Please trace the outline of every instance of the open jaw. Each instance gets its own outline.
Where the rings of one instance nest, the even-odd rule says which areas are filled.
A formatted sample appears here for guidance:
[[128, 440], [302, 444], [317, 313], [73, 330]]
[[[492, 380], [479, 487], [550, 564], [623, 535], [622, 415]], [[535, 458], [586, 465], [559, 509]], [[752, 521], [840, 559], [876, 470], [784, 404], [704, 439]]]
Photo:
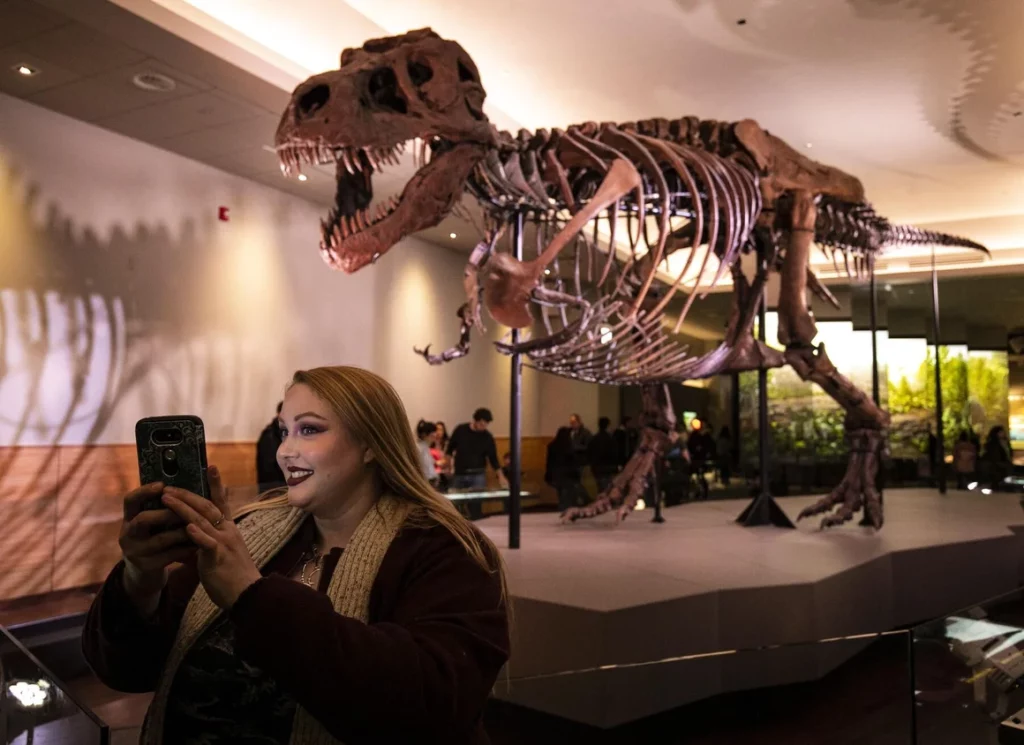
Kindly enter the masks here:
[[[437, 137], [428, 141], [417, 138], [385, 147], [375, 146], [360, 147], [332, 145], [323, 141], [291, 140], [276, 148], [283, 172], [288, 176], [300, 172], [302, 164], [335, 164], [337, 184], [334, 205], [321, 223], [321, 252], [328, 265], [351, 273], [373, 262], [399, 240], [413, 232], [435, 225], [444, 217], [457, 195], [451, 193], [446, 209], [438, 210], [441, 205], [432, 205], [445, 190], [457, 191], [447, 183], [445, 161], [457, 147]], [[386, 166], [400, 166], [400, 155], [411, 148], [417, 170], [401, 194], [371, 206], [374, 174], [382, 172]]]

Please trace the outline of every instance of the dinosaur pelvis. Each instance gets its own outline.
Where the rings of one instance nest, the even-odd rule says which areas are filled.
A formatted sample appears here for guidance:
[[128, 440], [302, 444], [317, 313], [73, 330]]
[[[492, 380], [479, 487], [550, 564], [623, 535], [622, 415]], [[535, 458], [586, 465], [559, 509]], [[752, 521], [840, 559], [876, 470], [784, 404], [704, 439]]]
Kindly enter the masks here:
[[532, 263], [524, 263], [509, 254], [497, 253], [490, 258], [483, 270], [482, 282], [484, 303], [494, 320], [510, 328], [522, 329], [532, 325], [533, 319], [530, 309], [531, 295], [538, 283], [538, 279]]

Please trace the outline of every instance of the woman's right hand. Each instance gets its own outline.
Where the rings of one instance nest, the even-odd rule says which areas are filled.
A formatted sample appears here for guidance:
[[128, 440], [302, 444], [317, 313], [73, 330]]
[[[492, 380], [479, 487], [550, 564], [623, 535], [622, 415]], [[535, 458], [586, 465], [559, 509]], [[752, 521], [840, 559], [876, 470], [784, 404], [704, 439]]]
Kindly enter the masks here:
[[189, 538], [182, 520], [173, 512], [166, 508], [143, 510], [146, 500], [159, 505], [164, 486], [161, 482], [142, 486], [125, 496], [123, 504], [123, 519], [119, 540], [125, 566], [123, 575], [124, 589], [138, 610], [145, 616], [151, 615], [157, 608], [170, 565], [190, 558], [197, 550], [195, 543]]

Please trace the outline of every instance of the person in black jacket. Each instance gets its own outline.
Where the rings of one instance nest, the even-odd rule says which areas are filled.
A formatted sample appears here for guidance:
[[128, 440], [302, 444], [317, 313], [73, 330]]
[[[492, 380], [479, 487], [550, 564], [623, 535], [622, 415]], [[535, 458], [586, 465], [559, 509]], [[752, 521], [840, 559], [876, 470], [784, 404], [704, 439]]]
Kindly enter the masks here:
[[632, 423], [632, 418], [629, 416], [623, 416], [620, 424], [613, 434], [613, 438], [616, 444], [618, 463], [620, 467], [624, 466], [633, 454], [639, 442], [639, 433]]
[[609, 417], [600, 417], [598, 421], [598, 431], [591, 439], [588, 445], [588, 461], [597, 484], [599, 493], [603, 493], [610, 486], [613, 479], [618, 470], [618, 451], [615, 440], [609, 431], [610, 421]]
[[[285, 486], [285, 477], [278, 464], [277, 453], [282, 440], [279, 420], [276, 416], [273, 421], [264, 428], [258, 440], [256, 450], [256, 467], [258, 487], [260, 492]], [[282, 401], [277, 404], [277, 415], [280, 415], [282, 408]]]
[[586, 498], [586, 493], [581, 484], [581, 467], [573, 445], [571, 428], [561, 427], [552, 441], [547, 447], [547, 455], [544, 481], [557, 490], [559, 510], [563, 512], [573, 506], [581, 506]]
[[698, 499], [708, 499], [709, 487], [706, 477], [706, 472], [710, 464], [714, 462], [715, 450], [715, 442], [708, 432], [708, 428], [698, 419], [694, 419], [692, 423], [692, 430], [687, 440], [686, 446], [689, 456], [692, 471], [696, 478], [699, 490]]

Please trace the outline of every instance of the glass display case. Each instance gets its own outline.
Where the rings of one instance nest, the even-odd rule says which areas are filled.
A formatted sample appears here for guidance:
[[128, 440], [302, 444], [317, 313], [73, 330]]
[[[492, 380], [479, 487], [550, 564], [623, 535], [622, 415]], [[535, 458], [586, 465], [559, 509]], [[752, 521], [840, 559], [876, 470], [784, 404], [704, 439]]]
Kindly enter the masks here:
[[917, 741], [918, 745], [944, 745], [948, 743], [969, 743], [981, 745], [1011, 745], [1024, 742], [1024, 689], [1020, 683], [1024, 678], [1024, 591], [1015, 591], [921, 625], [913, 629], [913, 640]]
[[49, 744], [54, 745], [108, 745], [110, 738], [109, 727], [70, 695], [48, 669], [39, 662], [27, 649], [4, 628], [0, 626], [0, 743], [7, 745]]

